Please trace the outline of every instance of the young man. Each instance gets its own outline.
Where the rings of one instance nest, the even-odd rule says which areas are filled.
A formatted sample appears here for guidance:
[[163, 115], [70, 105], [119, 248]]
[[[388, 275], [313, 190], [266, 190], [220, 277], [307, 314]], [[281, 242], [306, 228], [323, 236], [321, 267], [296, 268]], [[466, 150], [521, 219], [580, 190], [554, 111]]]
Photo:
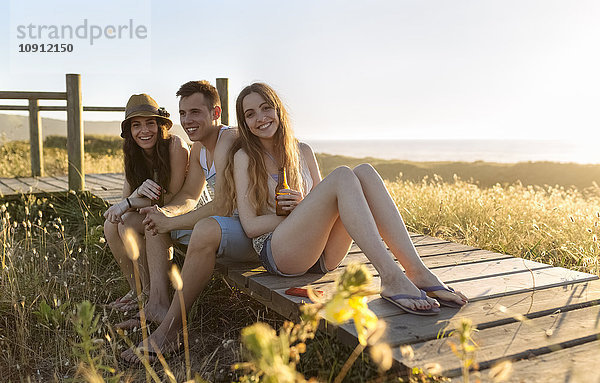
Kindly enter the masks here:
[[[231, 217], [221, 217], [219, 198], [223, 198], [220, 188], [220, 178], [225, 166], [230, 148], [237, 135], [237, 130], [219, 124], [221, 109], [217, 90], [206, 81], [193, 81], [182, 85], [177, 94], [180, 98], [180, 121], [190, 140], [194, 142], [191, 150], [188, 175], [182, 188], [173, 198], [169, 204], [161, 208], [155, 206], [142, 209], [141, 213], [146, 215], [145, 223], [148, 235], [171, 232], [174, 239], [184, 244], [189, 241], [185, 259], [181, 274], [183, 281], [183, 292], [186, 313], [210, 279], [218, 255], [242, 262], [258, 260], [251, 241], [245, 234], [237, 216]], [[156, 292], [162, 296], [158, 301], [166, 303], [160, 307], [146, 308], [148, 317], [161, 324], [152, 334], [150, 338], [163, 353], [179, 347], [179, 335], [182, 325], [180, 301], [176, 295], [169, 303], [168, 290]], [[149, 260], [150, 272], [166, 273], [169, 266], [169, 260]], [[200, 198], [202, 190], [206, 185], [213, 200], [193, 210]], [[130, 363], [139, 361], [133, 350], [126, 350], [121, 356]], [[150, 352], [151, 359], [155, 356]]]

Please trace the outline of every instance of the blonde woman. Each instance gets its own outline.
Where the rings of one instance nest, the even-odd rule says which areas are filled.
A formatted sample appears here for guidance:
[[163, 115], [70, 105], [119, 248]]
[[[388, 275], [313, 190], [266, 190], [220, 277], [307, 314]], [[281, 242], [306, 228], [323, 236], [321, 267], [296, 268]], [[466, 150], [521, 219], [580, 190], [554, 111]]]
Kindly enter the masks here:
[[[381, 297], [404, 311], [419, 315], [436, 315], [441, 304], [458, 308], [467, 302], [467, 297], [443, 284], [422, 262], [413, 245], [403, 221], [381, 178], [371, 165], [364, 164], [352, 169], [345, 167], [338, 168], [322, 180], [314, 154], [307, 144], [301, 143], [294, 137], [286, 110], [274, 90], [265, 84], [255, 83], [242, 90], [236, 101], [239, 130], [239, 137], [232, 150], [225, 174], [225, 189], [232, 193], [225, 202], [230, 213], [237, 209], [245, 232], [250, 237], [264, 267], [271, 273], [282, 276], [295, 276], [310, 272], [326, 273], [336, 268], [346, 255], [353, 239], [369, 259], [381, 277]], [[283, 191], [290, 194], [277, 196], [278, 202], [291, 212], [287, 217], [275, 215], [275, 197], [276, 176], [280, 167], [285, 168], [290, 189]], [[382, 238], [405, 270], [405, 274], [389, 255]]]

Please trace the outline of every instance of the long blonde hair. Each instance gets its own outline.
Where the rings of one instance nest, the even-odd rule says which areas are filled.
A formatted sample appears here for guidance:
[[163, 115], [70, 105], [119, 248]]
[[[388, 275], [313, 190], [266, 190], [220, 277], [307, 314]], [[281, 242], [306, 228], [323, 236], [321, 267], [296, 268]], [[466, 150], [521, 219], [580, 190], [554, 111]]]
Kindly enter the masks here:
[[268, 197], [268, 175], [263, 157], [264, 149], [258, 137], [252, 134], [246, 123], [243, 107], [243, 99], [251, 93], [257, 93], [271, 106], [276, 109], [279, 120], [279, 128], [274, 135], [276, 155], [286, 170], [288, 184], [291, 189], [304, 192], [302, 187], [303, 183], [300, 167], [300, 157], [298, 145], [298, 141], [295, 137], [291, 128], [288, 114], [282, 102], [273, 89], [265, 83], [253, 83], [242, 90], [236, 101], [236, 111], [238, 123], [239, 134], [230, 151], [224, 174], [224, 189], [226, 198], [223, 199], [224, 207], [228, 215], [232, 214], [237, 206], [235, 184], [233, 176], [233, 158], [236, 152], [241, 149], [248, 155], [249, 159], [248, 171], [250, 176], [250, 183], [248, 191], [251, 203], [255, 210], [257, 215], [262, 215], [272, 203]]

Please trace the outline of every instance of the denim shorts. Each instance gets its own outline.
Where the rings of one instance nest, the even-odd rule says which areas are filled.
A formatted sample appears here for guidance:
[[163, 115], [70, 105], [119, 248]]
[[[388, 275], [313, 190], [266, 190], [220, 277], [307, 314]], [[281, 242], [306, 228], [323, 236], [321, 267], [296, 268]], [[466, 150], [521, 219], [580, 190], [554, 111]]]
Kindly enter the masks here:
[[287, 277], [291, 277], [300, 276], [309, 273], [321, 274], [325, 274], [332, 270], [328, 270], [325, 265], [324, 254], [321, 255], [314, 265], [305, 272], [294, 274], [289, 274], [283, 273], [277, 269], [277, 267], [274, 261], [271, 249], [271, 242], [272, 232], [266, 239], [264, 243], [261, 251], [258, 257], [265, 268], [269, 273], [281, 276]]
[[[246, 236], [241, 224], [238, 216], [227, 217], [221, 216], [211, 216], [219, 225], [221, 229], [221, 239], [218, 252], [216, 257], [222, 257], [240, 262], [245, 262], [258, 261], [258, 257], [252, 245], [252, 240]], [[184, 245], [189, 245], [192, 230], [176, 230], [171, 232], [171, 238], [176, 241]]]

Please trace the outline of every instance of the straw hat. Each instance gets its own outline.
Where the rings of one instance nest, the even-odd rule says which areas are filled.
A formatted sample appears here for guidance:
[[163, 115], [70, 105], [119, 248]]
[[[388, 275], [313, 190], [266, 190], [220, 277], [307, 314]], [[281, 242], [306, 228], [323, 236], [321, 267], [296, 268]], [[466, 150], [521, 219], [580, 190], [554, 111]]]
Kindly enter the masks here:
[[131, 118], [138, 117], [155, 117], [164, 121], [167, 125], [167, 129], [172, 128], [172, 121], [168, 118], [170, 115], [165, 108], [159, 108], [155, 100], [146, 94], [139, 94], [135, 95], [132, 95], [127, 103], [125, 113], [125, 118], [121, 124], [121, 137], [125, 137], [124, 133], [126, 124]]

